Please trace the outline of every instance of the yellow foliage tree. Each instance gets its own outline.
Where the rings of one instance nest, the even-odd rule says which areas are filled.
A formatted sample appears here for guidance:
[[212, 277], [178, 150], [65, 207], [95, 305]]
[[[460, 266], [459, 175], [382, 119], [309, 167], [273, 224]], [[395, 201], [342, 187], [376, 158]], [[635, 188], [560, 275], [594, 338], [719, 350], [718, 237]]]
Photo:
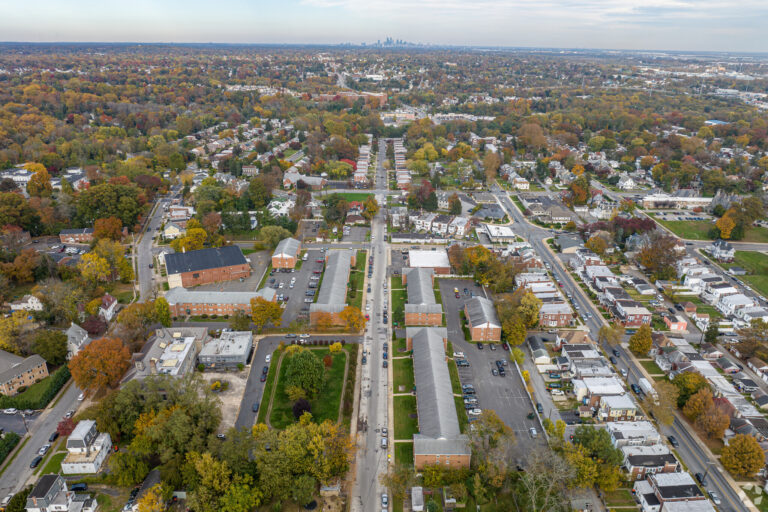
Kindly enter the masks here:
[[716, 225], [720, 232], [720, 237], [723, 239], [730, 239], [732, 231], [736, 225], [734, 221], [731, 216], [726, 214], [716, 221]]
[[52, 186], [50, 182], [50, 176], [46, 168], [41, 164], [37, 163], [27, 164], [26, 168], [29, 172], [34, 173], [31, 177], [27, 185], [27, 190], [30, 195], [35, 196], [50, 196], [52, 192]]
[[163, 512], [165, 508], [162, 495], [162, 484], [157, 484], [148, 490], [137, 502], [138, 512]]
[[344, 322], [349, 332], [357, 332], [363, 329], [365, 323], [365, 319], [360, 309], [352, 306], [347, 306], [339, 315]]
[[251, 300], [252, 312], [251, 310], [252, 321], [259, 331], [269, 322], [276, 326], [280, 326], [282, 314], [282, 309], [278, 303], [269, 301], [261, 297], [258, 297]]
[[104, 258], [94, 253], [88, 253], [83, 255], [77, 267], [84, 279], [95, 285], [97, 283], [107, 281], [107, 280], [111, 273], [109, 262]]
[[7, 317], [0, 318], [0, 349], [17, 354], [22, 353], [18, 344], [19, 334], [30, 327], [33, 322], [29, 317], [29, 313], [22, 311], [17, 311]]

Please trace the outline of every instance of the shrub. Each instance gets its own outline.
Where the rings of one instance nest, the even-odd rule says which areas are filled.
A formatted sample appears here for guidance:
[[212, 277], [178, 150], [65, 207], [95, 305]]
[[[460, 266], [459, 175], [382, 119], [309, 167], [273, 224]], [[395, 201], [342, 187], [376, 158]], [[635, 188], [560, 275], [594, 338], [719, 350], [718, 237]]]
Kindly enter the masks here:
[[20, 436], [14, 432], [7, 432], [0, 440], [0, 462], [4, 461], [7, 456], [20, 441]]
[[242, 363], [238, 363], [237, 367], [239, 371], [243, 371], [244, 369], [244, 364]]
[[198, 371], [203, 372], [205, 369], [205, 365], [202, 363], [201, 363], [197, 365], [197, 367]]
[[201, 315], [201, 318], [208, 318], [208, 315], [204, 313], [204, 314]]
[[[30, 389], [25, 393], [21, 393], [11, 397], [5, 396], [0, 396], [0, 408], [35, 409], [44, 409], [70, 378], [69, 367], [63, 366], [46, 378], [32, 386], [36, 389]], [[41, 392], [32, 394], [31, 391], [37, 391], [41, 388], [43, 388]]]

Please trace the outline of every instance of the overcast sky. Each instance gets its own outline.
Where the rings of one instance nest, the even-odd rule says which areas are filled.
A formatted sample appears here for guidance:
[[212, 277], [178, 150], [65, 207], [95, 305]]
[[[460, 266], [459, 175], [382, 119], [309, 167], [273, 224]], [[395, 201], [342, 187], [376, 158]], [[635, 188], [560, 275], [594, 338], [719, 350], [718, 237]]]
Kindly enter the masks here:
[[409, 41], [435, 44], [633, 49], [739, 51], [768, 52], [768, 0], [279, 0], [122, 0], [0, 0], [0, 41], [198, 42], [247, 43], [370, 43], [388, 36]]

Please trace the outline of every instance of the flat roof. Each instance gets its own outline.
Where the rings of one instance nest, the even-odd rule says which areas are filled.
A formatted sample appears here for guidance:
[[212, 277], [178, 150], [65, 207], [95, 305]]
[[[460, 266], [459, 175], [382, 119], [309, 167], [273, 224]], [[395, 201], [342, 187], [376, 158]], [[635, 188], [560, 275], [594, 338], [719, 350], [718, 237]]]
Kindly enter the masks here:
[[428, 268], [450, 268], [450, 264], [447, 252], [445, 249], [433, 250], [410, 250], [409, 255], [410, 267], [415, 268], [419, 267]]

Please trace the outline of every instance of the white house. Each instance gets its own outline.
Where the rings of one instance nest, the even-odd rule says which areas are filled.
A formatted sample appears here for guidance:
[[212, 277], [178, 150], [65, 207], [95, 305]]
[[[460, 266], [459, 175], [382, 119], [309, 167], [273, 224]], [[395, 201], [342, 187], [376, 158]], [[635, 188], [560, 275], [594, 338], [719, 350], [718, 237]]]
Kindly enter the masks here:
[[456, 238], [462, 238], [468, 234], [471, 228], [470, 220], [466, 217], [458, 216], [453, 219], [448, 227], [448, 235], [452, 236]]
[[622, 190], [631, 190], [637, 188], [637, 184], [635, 182], [630, 176], [623, 172], [618, 182], [617, 187]]
[[716, 240], [711, 245], [706, 248], [706, 251], [713, 257], [720, 261], [727, 262], [733, 261], [735, 254], [735, 250], [731, 244], [724, 240]]
[[101, 469], [112, 448], [111, 438], [108, 433], [99, 433], [96, 427], [96, 422], [92, 420], [81, 420], [68, 438], [66, 444], [68, 453], [61, 464], [62, 474], [89, 474], [98, 473]]
[[114, 297], [107, 293], [102, 298], [101, 304], [99, 308], [98, 315], [108, 322], [114, 317], [118, 303], [118, 300]]
[[739, 309], [750, 308], [756, 306], [755, 301], [741, 293], [737, 293], [732, 295], [722, 296], [715, 305], [716, 308], [725, 315], [729, 317], [736, 314]]
[[83, 348], [89, 344], [91, 340], [88, 335], [87, 331], [73, 322], [70, 327], [65, 333], [67, 336], [67, 359], [71, 359], [73, 357]]
[[9, 304], [11, 311], [43, 311], [43, 305], [41, 301], [35, 296], [31, 295], [24, 295], [21, 300], [13, 302]]

